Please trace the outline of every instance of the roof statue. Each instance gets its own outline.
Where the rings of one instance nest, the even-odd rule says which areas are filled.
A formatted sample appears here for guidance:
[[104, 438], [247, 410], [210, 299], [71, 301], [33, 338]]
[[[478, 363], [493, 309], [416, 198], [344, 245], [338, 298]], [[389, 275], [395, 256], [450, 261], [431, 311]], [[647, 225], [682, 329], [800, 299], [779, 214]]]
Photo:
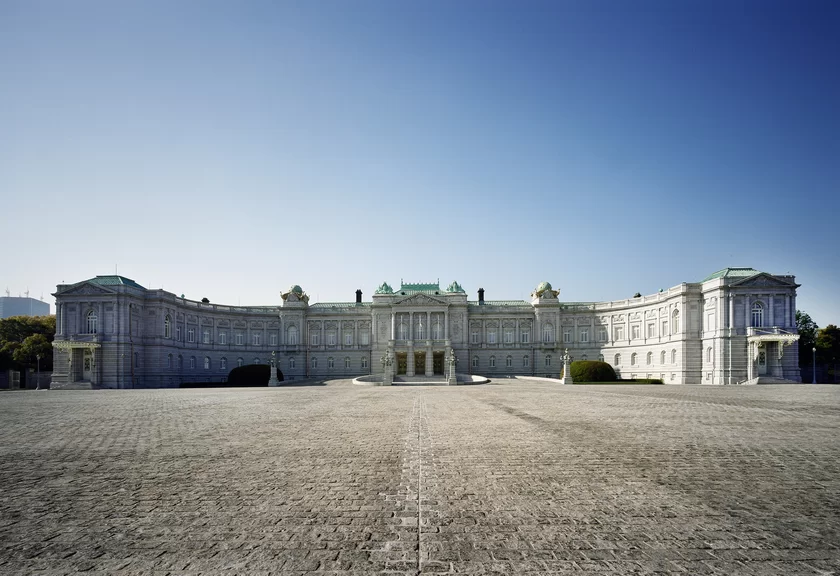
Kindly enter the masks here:
[[446, 288], [446, 292], [451, 293], [463, 293], [465, 292], [461, 285], [456, 281], [454, 281]]
[[532, 298], [557, 298], [559, 291], [553, 290], [551, 284], [545, 281], [540, 283], [532, 294]]
[[384, 282], [375, 290], [375, 294], [393, 294], [393, 290], [390, 285], [386, 282]]
[[299, 301], [308, 302], [309, 297], [302, 289], [299, 285], [292, 285], [287, 292], [281, 294], [282, 300], [292, 302]]

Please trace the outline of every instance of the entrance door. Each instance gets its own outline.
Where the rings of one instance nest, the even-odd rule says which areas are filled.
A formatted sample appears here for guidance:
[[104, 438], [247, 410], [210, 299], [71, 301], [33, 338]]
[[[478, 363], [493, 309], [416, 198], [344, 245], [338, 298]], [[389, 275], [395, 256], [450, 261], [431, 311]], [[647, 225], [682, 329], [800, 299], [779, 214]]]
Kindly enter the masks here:
[[444, 375], [444, 360], [445, 352], [433, 352], [433, 371], [435, 375]]
[[760, 350], [758, 357], [758, 372], [759, 376], [767, 374], [767, 358], [765, 350]]
[[93, 359], [91, 350], [84, 350], [83, 363], [83, 368], [82, 379], [85, 381], [92, 381], [93, 365]]
[[426, 356], [426, 352], [415, 352], [415, 366], [414, 370], [416, 375], [425, 375], [426, 371], [425, 362]]
[[397, 368], [397, 375], [405, 375], [407, 372], [407, 353], [403, 352], [396, 352]]

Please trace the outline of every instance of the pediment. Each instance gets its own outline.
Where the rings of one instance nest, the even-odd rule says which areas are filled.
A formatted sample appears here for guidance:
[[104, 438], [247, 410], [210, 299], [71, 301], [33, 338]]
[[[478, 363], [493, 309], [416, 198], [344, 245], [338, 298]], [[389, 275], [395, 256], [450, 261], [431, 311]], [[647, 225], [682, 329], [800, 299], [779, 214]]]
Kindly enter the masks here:
[[114, 291], [89, 282], [84, 282], [59, 293], [61, 296], [76, 295], [106, 295], [114, 294]]
[[731, 284], [730, 286], [735, 287], [798, 287], [795, 283], [771, 275], [766, 273], [761, 273]]
[[424, 294], [415, 294], [395, 303], [401, 305], [424, 306], [446, 306], [446, 302], [431, 297]]

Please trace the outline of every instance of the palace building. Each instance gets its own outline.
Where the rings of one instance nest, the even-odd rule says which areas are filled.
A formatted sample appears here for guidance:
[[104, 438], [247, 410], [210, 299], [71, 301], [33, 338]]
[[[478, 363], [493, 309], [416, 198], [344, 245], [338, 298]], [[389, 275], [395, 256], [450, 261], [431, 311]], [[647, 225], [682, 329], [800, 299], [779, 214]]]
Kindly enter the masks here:
[[383, 282], [367, 302], [357, 289], [354, 302], [312, 303], [300, 285], [291, 287], [274, 306], [230, 306], [190, 300], [159, 289], [147, 289], [124, 276], [101, 276], [56, 288], [57, 328], [52, 388], [91, 388], [174, 387], [193, 382], [224, 382], [233, 366], [270, 362], [273, 357], [286, 380], [341, 378], [383, 373], [386, 358], [393, 358], [393, 374], [410, 378], [443, 375], [453, 356], [457, 372], [495, 378], [514, 376], [560, 377], [566, 350], [573, 360], [603, 360], [612, 365], [620, 378], [657, 378], [668, 384], [745, 384], [800, 381], [795, 317], [797, 285], [793, 276], [773, 275], [749, 268], [725, 268], [698, 282], [684, 283], [651, 295], [604, 302], [564, 302], [549, 282], [541, 282], [527, 300], [487, 300], [482, 288], [472, 301], [456, 281], [443, 288], [437, 283], [403, 283], [396, 289]]

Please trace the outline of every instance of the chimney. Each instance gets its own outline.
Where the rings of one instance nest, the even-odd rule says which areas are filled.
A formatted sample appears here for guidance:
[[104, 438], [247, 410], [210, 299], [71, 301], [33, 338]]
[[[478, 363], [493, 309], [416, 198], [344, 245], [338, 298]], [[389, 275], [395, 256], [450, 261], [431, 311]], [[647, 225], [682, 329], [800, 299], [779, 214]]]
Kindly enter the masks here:
[[362, 291], [359, 289], [358, 288], [355, 294], [356, 294], [356, 303], [358, 304], [362, 302]]
[[478, 292], [478, 304], [483, 306], [484, 302], [484, 289], [479, 287]]

